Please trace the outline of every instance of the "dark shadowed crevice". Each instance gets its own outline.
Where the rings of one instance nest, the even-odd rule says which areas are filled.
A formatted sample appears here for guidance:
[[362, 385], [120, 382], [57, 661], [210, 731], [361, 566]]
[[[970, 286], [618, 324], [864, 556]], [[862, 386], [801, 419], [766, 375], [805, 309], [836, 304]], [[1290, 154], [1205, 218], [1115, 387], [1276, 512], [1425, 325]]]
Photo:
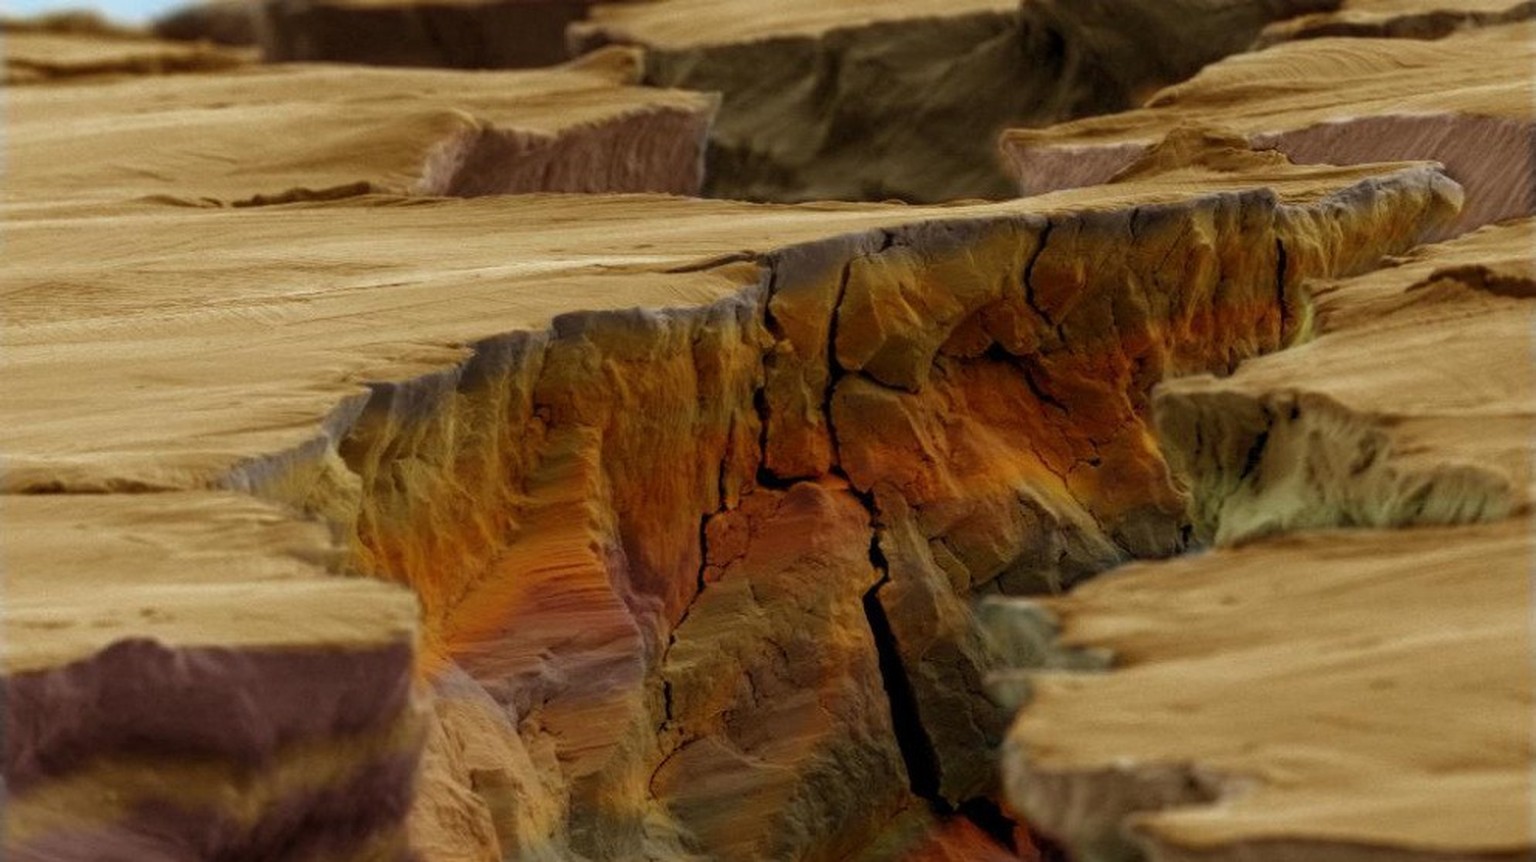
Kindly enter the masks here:
[[871, 540], [870, 561], [883, 576], [863, 597], [863, 604], [877, 650], [878, 663], [883, 685], [889, 701], [892, 723], [897, 743], [908, 773], [910, 788], [913, 794], [941, 810], [949, 810], [940, 793], [940, 775], [937, 754], [920, 718], [915, 693], [907, 674], [892, 627], [878, 596], [880, 588], [889, 582], [887, 562], [879, 548], [877, 533]]

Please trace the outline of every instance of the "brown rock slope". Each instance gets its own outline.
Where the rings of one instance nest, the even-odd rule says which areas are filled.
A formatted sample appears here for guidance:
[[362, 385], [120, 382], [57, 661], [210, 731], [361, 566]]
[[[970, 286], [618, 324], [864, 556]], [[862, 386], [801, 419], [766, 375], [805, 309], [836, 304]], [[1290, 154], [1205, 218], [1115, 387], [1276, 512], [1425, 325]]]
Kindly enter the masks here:
[[1015, 129], [1003, 135], [1002, 146], [1027, 194], [1105, 182], [1181, 124], [1213, 126], [1238, 132], [1259, 147], [1274, 147], [1299, 162], [1340, 164], [1410, 158], [1436, 159], [1468, 190], [1467, 206], [1452, 233], [1536, 211], [1536, 189], [1531, 152], [1535, 138], [1536, 86], [1530, 73], [1536, 58], [1536, 27], [1519, 25], [1469, 32], [1438, 41], [1346, 39], [1309, 40], [1231, 58], [1210, 67], [1191, 80], [1157, 94], [1143, 109], [1040, 129]]
[[295, 0], [258, 0], [260, 7], [258, 32], [264, 57], [270, 61], [324, 61], [396, 66], [467, 68], [521, 68], [551, 65], [569, 59], [564, 34], [567, 26], [584, 18], [593, 0]]
[[[1184, 502], [1146, 428], [1149, 387], [1164, 376], [1219, 370], [1281, 345], [1304, 317], [1294, 291], [1302, 278], [1361, 272], [1451, 217], [1460, 191], [1429, 165], [1296, 169], [1271, 156], [1221, 152], [1171, 159], [1121, 185], [1001, 204], [926, 208], [861, 205], [775, 207], [654, 197], [418, 199], [376, 196], [240, 210], [140, 204], [89, 213], [13, 204], [1, 289], [8, 315], [0, 408], [5, 500], [52, 503], [29, 516], [41, 536], [112, 518], [150, 525], [126, 533], [173, 564], [143, 572], [148, 599], [113, 602], [118, 625], [81, 642], [72, 627], [41, 628], [33, 647], [52, 657], [8, 672], [6, 686], [64, 690], [122, 643], [149, 639], [182, 602], [230, 600], [229, 624], [211, 634], [235, 653], [327, 648], [328, 665], [304, 672], [307, 725], [286, 732], [280, 683], [255, 671], [225, 681], [228, 721], [265, 747], [135, 745], [180, 731], [159, 714], [78, 712], [79, 736], [53, 742], [59, 716], [8, 696], [8, 743], [43, 751], [52, 767], [12, 795], [11, 858], [99, 859], [102, 829], [146, 859], [240, 856], [265, 842], [325, 841], [327, 858], [389, 857], [398, 850], [399, 806], [379, 805], [350, 833], [284, 814], [298, 784], [339, 820], [356, 815], [349, 777], [396, 750], [396, 738], [335, 745], [313, 775], [285, 777], [309, 740], [365, 733], [340, 718], [375, 696], [358, 646], [396, 629], [358, 600], [294, 633], [236, 587], [262, 575], [208, 558], [197, 536], [233, 490], [265, 500], [218, 521], [230, 547], [290, 545], [254, 537], [246, 521], [304, 531], [303, 559], [324, 558], [304, 514], [328, 527], [349, 572], [411, 587], [418, 599], [425, 745], [408, 829], [427, 859], [894, 858], [943, 812], [975, 809], [994, 786], [991, 751], [1005, 720], [980, 685], [1000, 657], [969, 623], [972, 596], [1047, 589], [1128, 557], [1176, 552], [1188, 529]], [[105, 552], [72, 561], [34, 555], [5, 607], [68, 616], [49, 584], [119, 582], [132, 560]], [[102, 726], [133, 742], [129, 754], [186, 779], [145, 786], [141, 770], [88, 772]], [[111, 670], [121, 686], [154, 674], [163, 651], [127, 652]], [[302, 584], [392, 602], [372, 581], [333, 580], [312, 564]], [[959, 847], [981, 839], [964, 823], [939, 830]], [[369, 713], [409, 734], [403, 705]], [[176, 814], [187, 795], [206, 801], [197, 818]]]
[[220, 74], [137, 77], [86, 87], [23, 87], [10, 94], [8, 199], [107, 202], [156, 193], [196, 205], [247, 204], [381, 192], [463, 196], [530, 191], [696, 193], [702, 181], [704, 138], [716, 104], [712, 96], [634, 86], [638, 60], [631, 52], [611, 51], [554, 71], [485, 73], [308, 66], [253, 67]]
[[[1307, 345], [1247, 363], [1229, 378], [1191, 377], [1170, 383], [1155, 395], [1154, 414], [1171, 463], [1194, 489], [1198, 529], [1218, 546], [1209, 554], [1125, 568], [1046, 605], [1059, 629], [1056, 651], [1109, 651], [1116, 659], [1109, 674], [1037, 674], [1030, 681], [1033, 698], [1011, 731], [1006, 763], [1011, 797], [1034, 823], [1065, 839], [1087, 859], [1132, 858], [1132, 843], [1153, 860], [1525, 860], [1536, 851], [1532, 820], [1531, 531], [1533, 408], [1529, 337], [1536, 319], [1535, 221], [1496, 227], [1415, 253], [1392, 268], [1319, 288], [1320, 335]], [[1043, 617], [1016, 609], [1015, 624]]]
[[1536, 15], [1536, 3], [1531, 0], [1345, 0], [1337, 10], [1306, 15], [1272, 24], [1264, 29], [1255, 47], [1263, 47], [1289, 40], [1339, 36], [1435, 39], [1464, 29], [1520, 22]]
[[647, 48], [647, 82], [723, 94], [723, 106], [711, 140], [709, 192], [714, 196], [751, 200], [888, 199], [929, 202], [971, 197], [1004, 198], [1013, 192], [990, 144], [1009, 125], [1036, 125], [1132, 107], [1142, 94], [1185, 78], [1212, 60], [1246, 47], [1266, 23], [1289, 15], [1335, 7], [1338, 0], [1186, 0], [1139, 3], [1075, 0], [841, 0], [781, 0], [768, 4], [747, 0], [667, 0], [596, 6], [589, 22], [573, 26], [573, 43], [584, 48], [618, 41]]

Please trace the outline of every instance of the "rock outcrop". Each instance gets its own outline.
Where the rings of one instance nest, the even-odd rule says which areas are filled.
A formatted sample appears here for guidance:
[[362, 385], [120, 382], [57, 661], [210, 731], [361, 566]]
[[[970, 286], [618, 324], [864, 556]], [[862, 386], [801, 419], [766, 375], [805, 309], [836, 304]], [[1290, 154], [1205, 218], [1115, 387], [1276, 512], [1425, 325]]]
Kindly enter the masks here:
[[1536, 853], [1532, 791], [1530, 584], [1533, 414], [1530, 333], [1536, 318], [1535, 222], [1522, 220], [1416, 252], [1385, 271], [1317, 286], [1319, 336], [1286, 352], [1250, 361], [1228, 378], [1191, 377], [1169, 383], [1154, 395], [1154, 414], [1170, 465], [1193, 489], [1196, 529], [1218, 547], [1207, 555], [1127, 567], [1062, 598], [997, 612], [1017, 637], [1055, 626], [1056, 652], [1109, 651], [1116, 658], [1108, 673], [1035, 673], [1024, 681], [1032, 699], [1011, 732], [1006, 758], [1011, 799], [1030, 819], [1089, 859], [1216, 860], [1518, 860]]
[[569, 59], [564, 35], [567, 26], [585, 17], [592, 0], [346, 0], [254, 0], [260, 3], [258, 32], [263, 55], [269, 61], [305, 62], [326, 61], [392, 66], [441, 67], [471, 69], [520, 68], [552, 65]]
[[100, 203], [119, 202], [143, 195], [164, 196], [191, 206], [254, 205], [379, 193], [464, 196], [542, 191], [697, 193], [703, 179], [703, 151], [716, 100], [708, 95], [636, 86], [639, 58], [618, 49], [554, 70], [484, 73], [305, 66], [254, 67], [227, 74], [129, 77], [88, 87], [24, 87], [9, 95], [7, 198]]
[[669, 0], [654, 3], [608, 3], [593, 8], [590, 21], [572, 26], [572, 43], [578, 50], [617, 42], [645, 47], [647, 83], [722, 93], [722, 110], [711, 137], [709, 194], [748, 200], [899, 199], [916, 202], [1009, 197], [1012, 190], [991, 146], [997, 133], [1010, 126], [1042, 124], [1133, 107], [1144, 94], [1187, 77], [1212, 60], [1247, 47], [1265, 24], [1291, 15], [1334, 8], [1338, 0], [1191, 0], [1136, 4], [1074, 0], [943, 0], [859, 0], [855, 2], [719, 0]]
[[217, 44], [236, 46], [253, 46], [258, 43], [260, 22], [259, 8], [254, 0], [198, 0], [193, 3], [172, 10], [156, 18], [150, 30], [157, 36], [164, 39], [188, 41], [205, 41]]
[[1371, 37], [1437, 39], [1464, 29], [1520, 22], [1536, 16], [1536, 3], [1529, 0], [1346, 0], [1335, 10], [1305, 15], [1275, 23], [1265, 28], [1255, 46], [1259, 48], [1290, 40], [1329, 37]]
[[[98, 776], [81, 763], [115, 751], [85, 733], [33, 784], [13, 784], [5, 815], [48, 827], [7, 832], [18, 858], [97, 859], [101, 843], [26, 843], [106, 828], [120, 847], [150, 828], [165, 859], [322, 839], [329, 858], [389, 858], [404, 834], [429, 859], [676, 859], [979, 857], [983, 845], [1028, 844], [986, 800], [997, 792], [990, 751], [1007, 718], [982, 685], [1006, 654], [970, 624], [973, 597], [1051, 589], [1130, 557], [1177, 553], [1190, 530], [1185, 501], [1147, 426], [1151, 387], [1166, 376], [1220, 371], [1284, 345], [1308, 319], [1296, 288], [1304, 278], [1357, 274], [1451, 219], [1461, 190], [1430, 164], [1296, 168], [1278, 157], [1178, 139], [1120, 184], [998, 204], [919, 207], [842, 204], [784, 207], [658, 197], [409, 198], [382, 194], [241, 209], [170, 206], [155, 175], [117, 182], [113, 207], [23, 184], [7, 205], [1, 488], [85, 523], [103, 506], [134, 523], [173, 524], [177, 538], [139, 531], [146, 551], [187, 557], [164, 580], [199, 571], [198, 601], [232, 603], [207, 639], [287, 654], [322, 646], [326, 662], [304, 672], [302, 728], [287, 730], [281, 675], [234, 677], [230, 718], [266, 748], [196, 748], [175, 791], [200, 797], [226, 780], [276, 799], [288, 779], [262, 777], [311, 740], [365, 732], [341, 718], [359, 708], [400, 735], [332, 746], [329, 767], [303, 778], [351, 832], [283, 814], [236, 792], [221, 795], [240, 818], [165, 816], [145, 826], [137, 807], [92, 807], [103, 792], [168, 810], [133, 770]], [[238, 491], [271, 529], [305, 531], [305, 560], [340, 554], [348, 580], [313, 565], [294, 581], [341, 597], [335, 613], [299, 626], [236, 590], [246, 571], [196, 550], [194, 536]], [[32, 647], [51, 657], [7, 672], [61, 678], [158, 634], [157, 604], [120, 602], [102, 586], [120, 624], [69, 652], [75, 628], [39, 626]], [[358, 819], [350, 777], [403, 750], [421, 772], [408, 817], [394, 795]], [[374, 687], [359, 644], [410, 636], [392, 615], [408, 600], [378, 582], [408, 586], [419, 606], [419, 636]], [[158, 712], [113, 714], [117, 739], [156, 740], [181, 731]], [[105, 551], [66, 565], [85, 584], [111, 584], [131, 560]], [[373, 704], [410, 663], [422, 704]], [[57, 716], [11, 696], [7, 723], [46, 731]], [[50, 608], [48, 567], [23, 574], [33, 597], [4, 609]], [[233, 517], [215, 521], [228, 544], [266, 542]], [[193, 524], [153, 513], [179, 500]], [[195, 673], [170, 640], [164, 664]], [[132, 661], [112, 668], [120, 683], [140, 672]], [[395, 793], [393, 772], [368, 786]]]
[[413, 693], [412, 659], [417, 627], [415, 603], [408, 594], [368, 580], [335, 576], [343, 561], [324, 526], [300, 521], [288, 510], [234, 493], [196, 493], [5, 496], [5, 537], [0, 559], [6, 577], [4, 653], [4, 850], [7, 860], [183, 860], [225, 858], [407, 859], [411, 850], [404, 816], [412, 804], [423, 725], [422, 706]]
[[254, 59], [247, 52], [201, 44], [189, 44], [153, 38], [147, 34], [115, 28], [91, 16], [66, 16], [34, 20], [0, 20], [0, 41], [3, 45], [4, 85], [11, 88], [18, 85], [77, 80], [89, 77], [154, 75], [225, 70], [248, 64]]
[[1104, 182], [1126, 168], [1172, 129], [1182, 125], [1210, 126], [1239, 133], [1258, 147], [1277, 149], [1298, 162], [1338, 164], [1417, 158], [1437, 160], [1468, 190], [1468, 202], [1460, 220], [1449, 228], [1448, 235], [1536, 211], [1536, 179], [1530, 154], [1536, 134], [1536, 86], [1529, 71], [1536, 60], [1536, 30], [1529, 24], [1479, 30], [1433, 42], [1393, 39], [1318, 39], [1294, 43], [1227, 59], [1210, 67], [1191, 80], [1155, 95], [1143, 109], [1040, 129], [1011, 130], [1001, 144], [1026, 194]]

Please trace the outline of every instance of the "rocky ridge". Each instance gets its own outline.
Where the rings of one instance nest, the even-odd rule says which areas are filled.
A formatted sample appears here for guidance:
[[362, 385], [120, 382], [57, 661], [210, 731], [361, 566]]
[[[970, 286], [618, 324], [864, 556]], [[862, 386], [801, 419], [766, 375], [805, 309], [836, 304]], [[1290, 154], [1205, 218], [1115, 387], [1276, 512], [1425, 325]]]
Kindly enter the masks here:
[[[1147, 390], [1162, 375], [1220, 368], [1283, 343], [1300, 278], [1357, 271], [1406, 248], [1456, 207], [1459, 190], [1428, 166], [1292, 169], [1270, 158], [1226, 153], [1115, 187], [997, 205], [924, 209], [841, 205], [785, 209], [657, 198], [511, 198], [400, 204], [386, 196], [232, 211], [139, 204], [127, 212], [20, 220], [8, 234], [7, 491], [66, 501], [93, 490], [127, 506], [186, 490], [197, 518], [226, 488], [318, 516], [339, 539], [349, 570], [413, 587], [422, 610], [414, 666], [435, 692], [423, 718], [426, 757], [410, 823], [415, 847], [435, 858], [789, 855], [828, 859], [878, 845], [887, 830], [985, 797], [1003, 714], [976, 697], [993, 658], [968, 627], [967, 597], [1000, 589], [1042, 589], [1131, 556], [1178, 550], [1184, 507], [1142, 422]], [[162, 853], [194, 840], [234, 851], [251, 833], [180, 818], [150, 819]], [[350, 224], [391, 238], [360, 267], [335, 239]], [[11, 672], [35, 685], [91, 667], [110, 651]], [[138, 811], [165, 812], [164, 791], [105, 778]], [[92, 847], [37, 825], [17, 852]], [[149, 755], [197, 766], [223, 757], [151, 744]], [[756, 801], [758, 821], [717, 805], [727, 792]], [[44, 783], [18, 812], [58, 812]], [[216, 361], [186, 362], [188, 344], [224, 344]], [[235, 296], [217, 271], [236, 260], [248, 279]], [[81, 380], [67, 396], [92, 409], [60, 411], [58, 379]], [[52, 741], [13, 733], [17, 745], [53, 759]], [[103, 250], [91, 261], [61, 254], [61, 241]], [[58, 305], [48, 284], [70, 284], [73, 303]], [[112, 428], [110, 449], [78, 425]], [[1105, 470], [1146, 478], [1104, 486]], [[1151, 290], [1177, 272], [1179, 291]], [[128, 638], [133, 622], [96, 637]], [[265, 699], [235, 698], [260, 714]]]
[[1155, 94], [1142, 109], [1039, 129], [1015, 129], [1004, 134], [1002, 146], [1026, 194], [1104, 182], [1123, 170], [1174, 128], [1187, 125], [1212, 127], [1239, 133], [1257, 147], [1277, 149], [1300, 163], [1348, 163], [1410, 158], [1437, 159], [1468, 191], [1468, 205], [1449, 235], [1530, 212], [1536, 195], [1529, 152], [1536, 94], [1529, 71], [1536, 58], [1536, 29], [1527, 24], [1477, 30], [1435, 41], [1404, 39], [1316, 39], [1287, 44], [1213, 64], [1189, 81]]
[[992, 610], [1000, 625], [1055, 652], [1111, 654], [1110, 673], [1035, 673], [1022, 680], [1030, 694], [1005, 754], [1011, 797], [1033, 823], [1068, 842], [1082, 858], [1216, 859], [1526, 859], [1536, 846], [1529, 818], [1531, 794], [1529, 574], [1533, 373], [1529, 361], [1536, 279], [1530, 255], [1536, 224], [1526, 219], [1421, 250], [1375, 274], [1317, 285], [1320, 334], [1302, 346], [1248, 362], [1226, 379], [1190, 376], [1160, 388], [1152, 411], [1172, 467], [1192, 488], [1196, 529], [1218, 549], [1203, 556], [1127, 567], [1063, 598]]
[[[321, 66], [27, 89], [14, 129], [21, 179], [7, 184], [1, 503], [24, 538], [0, 548], [9, 577], [5, 643], [7, 855], [22, 859], [269, 857], [484, 859], [1030, 859], [1040, 830], [1088, 858], [1515, 858], [1531, 846], [1518, 818], [1523, 709], [1517, 559], [1528, 554], [1529, 370], [1516, 361], [1529, 324], [1528, 223], [1401, 256], [1421, 239], [1460, 231], [1491, 188], [1425, 163], [1296, 167], [1239, 131], [1165, 128], [1106, 184], [998, 204], [761, 206], [649, 196], [440, 198], [496, 189], [508, 160], [462, 161], [458, 189], [421, 187], [443, 116], [523, 133], [576, 93], [593, 93], [597, 124], [670, 105], [706, 116], [710, 99], [631, 87], [635, 55], [620, 51], [540, 76], [383, 71], [342, 77]], [[529, 183], [591, 176], [584, 164], [628, 164], [617, 138], [669, 153], [701, 140], [696, 123], [606, 140], [554, 133], [570, 169], [529, 172]], [[285, 151], [251, 117], [323, 116], [339, 104], [367, 126]], [[227, 165], [131, 146], [180, 122], [195, 123]], [[1454, 718], [1417, 700], [1425, 666], [1438, 703], [1475, 703], [1482, 720], [1466, 745], [1435, 732]], [[1028, 700], [1008, 747], [1009, 818], [993, 769], [1010, 711]], [[1482, 143], [1482, 164], [1519, 166], [1519, 131]], [[1214, 543], [1218, 550], [1079, 582], [1132, 559], [1167, 557]], [[1023, 663], [1111, 674], [997, 674]], [[1068, 589], [1067, 597], [1021, 604], [997, 597]], [[104, 139], [68, 127], [90, 110]], [[683, 174], [651, 167], [603, 182]], [[46, 154], [79, 138], [69, 165]], [[1437, 819], [1449, 787], [1457, 822]], [[1380, 713], [1358, 713], [1363, 686]], [[372, 104], [403, 88], [407, 104]]]
[[617, 3], [595, 6], [589, 20], [570, 27], [576, 51], [617, 42], [645, 48], [647, 83], [722, 93], [722, 110], [711, 137], [709, 195], [746, 200], [897, 199], [915, 202], [1008, 197], [1012, 192], [991, 145], [1004, 127], [1037, 125], [1133, 107], [1143, 94], [1184, 79], [1212, 60], [1246, 48], [1266, 23], [1295, 14], [1334, 8], [1338, 0], [1182, 0], [1153, 4], [996, 0], [825, 3], [808, 0], [764, 4], [741, 0], [668, 0], [652, 3]]

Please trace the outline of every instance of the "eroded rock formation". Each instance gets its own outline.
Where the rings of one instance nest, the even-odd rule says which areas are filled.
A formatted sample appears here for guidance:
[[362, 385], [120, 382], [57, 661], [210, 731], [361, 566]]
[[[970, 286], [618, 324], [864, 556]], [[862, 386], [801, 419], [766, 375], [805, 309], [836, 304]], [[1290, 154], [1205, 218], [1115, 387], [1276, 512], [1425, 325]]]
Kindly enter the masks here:
[[[1145, 424], [1150, 386], [1167, 375], [1229, 370], [1241, 359], [1280, 347], [1305, 318], [1294, 291], [1304, 277], [1352, 274], [1410, 246], [1453, 214], [1461, 191], [1430, 165], [1294, 168], [1276, 156], [1175, 142], [1124, 184], [1002, 204], [925, 208], [840, 204], [789, 208], [663, 198], [350, 199], [247, 209], [185, 208], [146, 198], [91, 211], [24, 194], [9, 202], [3, 487], [12, 495], [50, 493], [64, 519], [77, 498], [137, 508], [185, 492], [191, 519], [233, 489], [327, 524], [349, 571], [375, 580], [322, 580], [377, 591], [377, 579], [409, 586], [419, 601], [422, 768], [409, 819], [411, 842], [432, 858], [897, 858], [907, 850], [937, 858], [997, 840], [955, 819], [994, 792], [990, 751], [1006, 715], [983, 696], [983, 679], [1002, 657], [970, 624], [969, 600], [993, 592], [1047, 589], [1134, 555], [1173, 554], [1185, 541], [1184, 502]], [[51, 829], [10, 833], [21, 859], [82, 819], [68, 781], [158, 810], [161, 790], [61, 767], [16, 807]], [[170, 859], [188, 845], [234, 854], [255, 841], [309, 836], [305, 822], [256, 818], [155, 821], [154, 841]], [[261, 811], [261, 763], [231, 762], [224, 750], [154, 751], [183, 769], [230, 770], [245, 783], [221, 798], [230, 811]], [[142, 604], [147, 622], [180, 599], [179, 561]], [[266, 726], [260, 679], [233, 696], [246, 725]], [[315, 685], [305, 702], [317, 716], [340, 710], [348, 689]], [[399, 807], [377, 810], [379, 841], [399, 840]], [[64, 654], [29, 671], [52, 679], [80, 667]], [[108, 581], [123, 563], [106, 554], [86, 562]], [[357, 770], [371, 757], [346, 747], [335, 755]], [[339, 856], [384, 852], [365, 842], [341, 846]], [[132, 833], [132, 815], [90, 815]], [[319, 777], [324, 793], [344, 793], [341, 777]], [[254, 628], [251, 649], [281, 645]]]
[[637, 87], [639, 57], [616, 49], [552, 71], [487, 73], [353, 69], [331, 66], [254, 67], [236, 74], [131, 77], [86, 87], [26, 87], [9, 94], [8, 162], [14, 175], [7, 184], [8, 197], [113, 203], [134, 194], [166, 196], [192, 206], [253, 205], [378, 193], [467, 196], [543, 191], [697, 193], [703, 179], [703, 147], [716, 102], [711, 95]]
[[547, 66], [569, 60], [564, 36], [567, 26], [583, 18], [592, 0], [336, 0], [252, 0], [261, 4], [258, 30], [263, 56], [269, 61], [305, 62], [326, 61], [379, 65], [479, 69]]
[[1346, 0], [1335, 10], [1310, 14], [1276, 22], [1265, 29], [1254, 47], [1264, 47], [1289, 40], [1328, 37], [1379, 37], [1429, 39], [1440, 38], [1463, 29], [1514, 23], [1536, 16], [1536, 4], [1528, 0], [1352, 0]]
[[1168, 384], [1154, 396], [1154, 415], [1172, 467], [1193, 488], [1197, 530], [1219, 548], [1206, 556], [1126, 567], [1065, 597], [1011, 610], [1015, 635], [1054, 628], [1055, 649], [1110, 651], [1116, 659], [1108, 674], [1036, 674], [1026, 682], [1032, 699], [1010, 734], [1006, 761], [1011, 798], [1028, 817], [1090, 859], [1132, 858], [1133, 845], [1153, 860], [1528, 859], [1533, 853], [1530, 714], [1532, 701], [1530, 606], [1533, 392], [1529, 334], [1536, 317], [1535, 223], [1524, 220], [1423, 249], [1378, 274], [1318, 285], [1319, 336], [1284, 353], [1249, 361], [1228, 378], [1190, 377]]
[[113, 27], [92, 16], [61, 16], [37, 20], [0, 20], [0, 38], [3, 42], [4, 86], [76, 80], [87, 77], [166, 74], [226, 70], [249, 63], [253, 58], [245, 52], [198, 44], [187, 44], [153, 38], [146, 34]]
[[1438, 160], [1468, 191], [1468, 206], [1447, 235], [1536, 211], [1536, 185], [1531, 158], [1536, 89], [1529, 71], [1536, 58], [1536, 30], [1527, 24], [1474, 31], [1433, 42], [1393, 39], [1324, 39], [1303, 41], [1231, 58], [1211, 66], [1191, 80], [1156, 94], [1143, 109], [1038, 129], [1008, 131], [1002, 145], [1026, 194], [1104, 182], [1133, 162], [1172, 129], [1182, 125], [1204, 125], [1238, 132], [1258, 147], [1279, 149], [1298, 162], [1335, 164], [1417, 158]]
[[651, 84], [722, 93], [723, 105], [711, 139], [709, 192], [714, 196], [753, 200], [888, 199], [928, 202], [972, 197], [1003, 198], [1012, 192], [991, 145], [998, 131], [1013, 125], [1037, 125], [1134, 106], [1144, 94], [1187, 77], [1212, 60], [1245, 48], [1268, 22], [1291, 15], [1333, 8], [1338, 0], [1184, 0], [1147, 4], [998, 0], [864, 0], [830, 3], [813, 0], [783, 0], [767, 5], [749, 0], [667, 0], [655, 3], [620, 3], [595, 6], [590, 21], [572, 26], [572, 41], [579, 49], [616, 42], [640, 45], [647, 50], [646, 79]]

